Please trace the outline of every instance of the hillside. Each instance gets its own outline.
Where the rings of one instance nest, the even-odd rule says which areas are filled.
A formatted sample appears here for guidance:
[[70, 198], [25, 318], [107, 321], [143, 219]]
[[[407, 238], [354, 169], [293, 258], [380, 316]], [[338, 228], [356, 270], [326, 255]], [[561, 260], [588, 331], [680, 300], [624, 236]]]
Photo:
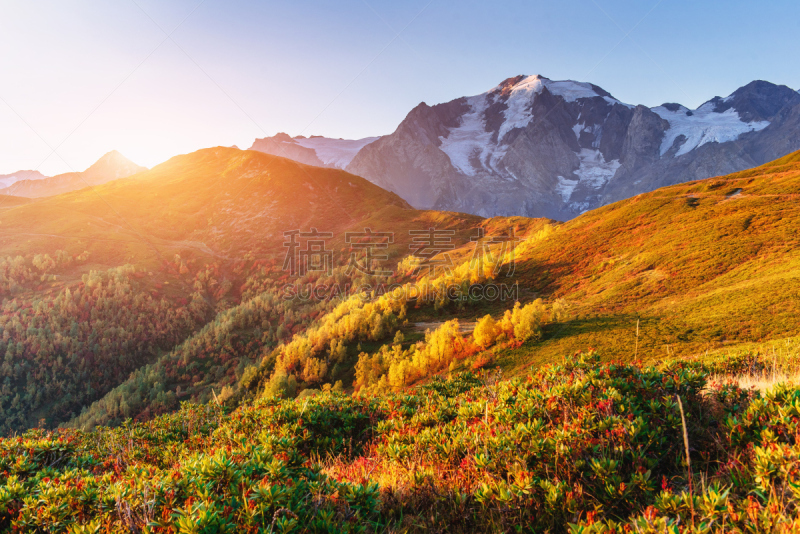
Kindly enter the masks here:
[[[20, 530], [81, 529], [238, 532], [269, 523], [278, 531], [378, 532], [504, 532], [519, 524], [551, 532], [682, 532], [797, 530], [797, 387], [775, 383], [798, 375], [797, 326], [800, 267], [797, 230], [800, 152], [748, 171], [660, 189], [585, 214], [567, 223], [519, 218], [482, 219], [461, 214], [415, 211], [397, 197], [342, 171], [310, 167], [251, 151], [218, 148], [178, 157], [149, 172], [98, 187], [110, 211], [104, 213], [86, 191], [35, 201], [4, 212], [35, 219], [59, 206], [76, 207], [59, 225], [75, 233], [81, 224], [120, 214], [156, 247], [194, 240], [196, 254], [169, 261], [156, 278], [177, 286], [152, 299], [152, 278], [134, 265], [92, 273], [48, 301], [39, 283], [59, 283], [59, 273], [85, 269], [90, 255], [6, 259], [3, 291], [17, 296], [3, 304], [3, 412], [8, 429], [26, 428], [40, 415], [48, 427], [94, 399], [99, 399], [59, 431], [31, 430], [18, 437], [0, 439], [0, 522]], [[384, 224], [398, 231], [438, 225], [462, 238], [451, 252], [454, 268], [437, 276], [417, 273], [406, 242], [391, 253], [398, 262], [395, 289], [329, 299], [284, 298], [285, 273], [258, 254], [225, 264], [225, 255], [252, 249], [266, 256], [272, 241], [259, 241], [243, 222], [272, 233], [286, 223], [321, 224], [327, 217], [337, 230]], [[489, 246], [473, 266], [475, 244], [465, 239], [478, 227], [491, 236], [521, 236], [513, 249]], [[359, 285], [375, 278], [346, 276], [343, 254], [329, 276], [310, 273], [291, 279], [293, 285], [341, 280]], [[517, 288], [519, 301], [486, 298], [486, 288], [504, 283]], [[199, 220], [160, 199], [180, 199], [205, 217]], [[226, 268], [242, 284], [237, 294], [223, 292]], [[182, 284], [195, 288], [190, 304], [178, 302]], [[739, 387], [747, 379], [772, 383], [761, 390]], [[277, 200], [265, 218], [262, 196]], [[201, 265], [201, 252], [222, 262]], [[250, 203], [237, 202], [236, 191], [244, 191]], [[358, 219], [341, 221], [340, 210]]]
[[30, 431], [19, 437], [0, 439], [0, 525], [18, 531], [131, 532], [257, 532], [265, 530], [281, 532], [418, 532], [495, 533], [519, 531], [519, 525], [541, 532], [594, 534], [607, 533], [795, 532], [800, 525], [797, 470], [800, 448], [797, 442], [800, 389], [782, 384], [762, 394], [715, 380], [748, 366], [769, 364], [763, 360], [725, 361], [707, 365], [674, 362], [659, 367], [600, 363], [591, 352], [565, 358], [563, 365], [546, 367], [519, 378], [498, 383], [496, 375], [463, 373], [397, 394], [347, 396], [329, 392], [290, 401], [269, 396], [231, 411], [213, 401], [204, 406], [185, 404], [178, 412], [143, 423], [128, 423], [118, 429]]
[[[638, 357], [663, 358], [680, 354], [687, 355], [741, 343], [796, 335], [800, 286], [800, 263], [797, 198], [800, 191], [800, 153], [795, 153], [763, 166], [731, 175], [664, 188], [595, 210], [557, 228], [549, 237], [530, 249], [518, 265], [519, 282], [551, 299], [564, 299], [572, 306], [571, 320], [550, 327], [548, 338], [534, 353], [534, 361], [547, 360], [591, 345], [607, 355], [624, 353], [637, 344], [636, 325], [639, 320]], [[530, 356], [518, 355], [520, 364], [532, 364]]]
[[[436, 277], [414, 277], [413, 262], [402, 261], [396, 281], [406, 284], [398, 294], [332, 301], [316, 309], [314, 321], [286, 336], [286, 324], [273, 322], [265, 312], [275, 305], [265, 294], [242, 303], [152, 367], [141, 370], [71, 424], [81, 426], [113, 422], [123, 413], [118, 406], [130, 406], [129, 416], [166, 406], [151, 393], [156, 384], [208, 399], [213, 388], [232, 404], [270, 392], [291, 396], [333, 387], [346, 390], [395, 391], [418, 383], [437, 373], [496, 365], [513, 375], [543, 364], [560, 362], [564, 355], [594, 346], [603, 358], [653, 361], [742, 348], [752, 343], [797, 335], [798, 295], [800, 291], [796, 200], [800, 185], [800, 153], [750, 171], [662, 189], [596, 210], [567, 223], [519, 218], [473, 221], [490, 235], [501, 235], [513, 228], [522, 239], [513, 251], [495, 249], [484, 257], [485, 268], [471, 267], [476, 245], [469, 242], [451, 252], [454, 272]], [[283, 331], [274, 344], [218, 347], [244, 328], [263, 322], [263, 329]], [[518, 290], [510, 299], [455, 299], [445, 288], [484, 288], [500, 284]], [[201, 370], [228, 369], [238, 362], [237, 372], [224, 380], [185, 372], [186, 365]], [[526, 305], [516, 311], [513, 297]], [[488, 314], [493, 317], [491, 325], [480, 318]], [[501, 270], [495, 273], [489, 258]]]
[[[347, 347], [348, 362], [358, 361], [355, 386], [395, 390], [437, 372], [495, 363], [513, 374], [541, 364], [561, 361], [562, 356], [594, 346], [604, 358], [637, 358], [652, 361], [727, 349], [754, 342], [796, 336], [800, 282], [796, 199], [800, 188], [800, 154], [796, 153], [764, 166], [732, 175], [662, 189], [585, 214], [566, 224], [546, 224], [517, 245], [513, 256], [515, 267], [512, 276], [494, 276], [471, 269], [467, 260], [449, 276], [420, 281], [423, 291], [437, 296], [437, 287], [497, 283], [520, 286], [519, 299], [533, 307], [523, 309], [528, 333], [519, 337], [516, 314], [503, 318], [514, 302], [476, 300], [457, 302], [438, 294], [435, 303], [405, 296], [378, 298], [364, 305], [354, 301], [320, 320], [315, 326], [261, 362], [256, 380], [243, 383], [249, 390], [273, 387], [280, 376], [295, 377], [298, 391], [309, 386], [304, 370], [316, 362], [331, 361], [325, 347], [338, 339]], [[473, 324], [487, 312], [504, 324], [483, 343], [446, 321], [453, 318]], [[389, 327], [381, 341], [359, 324], [372, 324], [380, 318], [390, 326], [397, 316], [424, 322], [434, 331], [421, 342], [410, 323]], [[353, 345], [378, 340], [367, 354]], [[402, 334], [400, 343], [390, 341], [395, 328]], [[513, 257], [507, 250], [500, 262], [508, 265]], [[452, 348], [442, 352], [436, 348], [440, 342]]]
[[114, 180], [132, 175], [146, 170], [146, 168], [139, 166], [132, 162], [116, 151], [112, 151], [102, 157], [85, 171], [67, 173], [51, 177], [36, 176], [20, 175], [15, 175], [15, 180], [0, 190], [0, 194], [12, 195], [31, 198], [37, 198], [56, 195], [102, 184]]
[[[4, 226], [0, 244], [0, 254], [14, 254], [34, 250], [51, 250], [62, 244], [85, 247], [98, 261], [111, 266], [133, 259], [143, 265], [158, 266], [176, 253], [185, 252], [207, 258], [243, 257], [247, 251], [257, 254], [282, 250], [283, 232], [297, 228], [323, 227], [330, 231], [338, 230], [358, 221], [376, 207], [409, 208], [403, 200], [363, 180], [339, 171], [324, 171], [302, 166], [290, 161], [236, 149], [216, 148], [176, 157], [137, 176], [98, 185], [91, 190], [80, 191], [41, 200], [15, 211]], [[21, 243], [15, 236], [26, 234], [30, 238]]]
[[[0, 236], [0, 253], [7, 258], [0, 281], [7, 300], [4, 376], [11, 378], [3, 390], [7, 426], [24, 429], [40, 418], [57, 424], [95, 400], [99, 401], [72, 423], [79, 426], [118, 422], [127, 417], [147, 418], [176, 408], [180, 400], [206, 401], [218, 393], [231, 404], [256, 396], [266, 388], [289, 394], [337, 386], [345, 390], [386, 387], [394, 368], [408, 367], [392, 388], [409, 386], [445, 369], [497, 364], [512, 374], [591, 346], [608, 359], [633, 356], [650, 360], [701, 353], [795, 334], [797, 281], [796, 197], [800, 179], [797, 154], [749, 171], [658, 190], [584, 214], [569, 223], [520, 218], [483, 219], [462, 214], [416, 211], [395, 195], [343, 171], [306, 166], [253, 151], [217, 148], [177, 157], [142, 174], [84, 190], [7, 208]], [[285, 270], [284, 231], [314, 228], [334, 234], [326, 245], [331, 252], [332, 272], [293, 276]], [[409, 231], [432, 227], [453, 231], [452, 275], [415, 276]], [[344, 239], [344, 233], [366, 228], [395, 232], [384, 264], [396, 273], [389, 280], [347, 271], [351, 253], [364, 254]], [[487, 236], [502, 236], [513, 230], [521, 240], [514, 251], [515, 272], [469, 269], [477, 246], [471, 239], [481, 227]], [[415, 283], [424, 294], [396, 299], [376, 293], [363, 300], [323, 292], [322, 298], [301, 297], [305, 287], [350, 288]], [[501, 323], [514, 298], [529, 305], [524, 319], [508, 319], [503, 335], [479, 346], [470, 334], [477, 320], [488, 313]], [[449, 285], [465, 288], [504, 284], [517, 289], [511, 300], [454, 300], [441, 290]], [[428, 344], [440, 342], [438, 337], [464, 349], [429, 360]], [[451, 318], [461, 320], [458, 336], [447, 329]], [[510, 250], [504, 250], [496, 264], [510, 263]], [[399, 352], [390, 355], [399, 330]], [[88, 378], [102, 368], [103, 378]], [[143, 313], [153, 325], [143, 327]]]
[[31, 201], [27, 198], [21, 197], [17, 197], [9, 195], [0, 195], [0, 209], [6, 209], [14, 207], [22, 204], [26, 204]]
[[[363, 232], [365, 227], [398, 232], [396, 241], [386, 248], [387, 264], [396, 263], [409, 250], [408, 228], [426, 228], [434, 224], [454, 230], [463, 244], [479, 218], [465, 215], [417, 212], [395, 195], [341, 170], [315, 168], [252, 151], [217, 148], [177, 157], [149, 171], [82, 190], [34, 200], [5, 197], [0, 230], [0, 294], [5, 300], [0, 325], [7, 336], [0, 342], [1, 365], [0, 410], [2, 432], [62, 422], [128, 378], [130, 373], [158, 360], [204, 326], [244, 309], [250, 319], [236, 322], [237, 340], [214, 338], [207, 347], [216, 360], [224, 356], [225, 366], [192, 372], [169, 387], [184, 387], [172, 400], [211, 394], [211, 384], [233, 382], [248, 360], [246, 355], [230, 356], [223, 348], [254, 351], [276, 344], [288, 329], [303, 330], [325, 302], [293, 303], [282, 298], [282, 286], [299, 279], [283, 268], [286, 252], [284, 232], [296, 230], [332, 233], [324, 247], [329, 251], [332, 273], [312, 272], [307, 277], [331, 279], [345, 287], [361, 274], [344, 272], [353, 250], [344, 240], [346, 231]], [[269, 309], [259, 308], [264, 317], [256, 320], [250, 302], [256, 295], [268, 295]], [[263, 320], [273, 322], [261, 332]]]

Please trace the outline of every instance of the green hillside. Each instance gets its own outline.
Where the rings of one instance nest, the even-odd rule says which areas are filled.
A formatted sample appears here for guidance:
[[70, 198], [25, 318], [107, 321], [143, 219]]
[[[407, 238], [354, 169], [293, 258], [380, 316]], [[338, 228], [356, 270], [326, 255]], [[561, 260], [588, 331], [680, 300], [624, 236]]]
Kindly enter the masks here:
[[[762, 167], [734, 175], [662, 189], [588, 213], [564, 225], [543, 221], [499, 261], [506, 267], [497, 275], [471, 270], [467, 246], [462, 255], [464, 262], [450, 275], [415, 281], [430, 296], [446, 285], [475, 286], [501, 283], [519, 288], [519, 300], [531, 303], [522, 327], [511, 310], [513, 302], [411, 298], [409, 294], [377, 297], [369, 302], [350, 300], [317, 321], [304, 333], [264, 357], [240, 388], [245, 397], [273, 390], [284, 376], [295, 393], [341, 379], [333, 364], [340, 359], [356, 367], [351, 386], [343, 379], [344, 388], [376, 387], [381, 391], [397, 391], [437, 372], [496, 364], [512, 375], [526, 371], [531, 366], [562, 361], [564, 355], [592, 347], [608, 360], [664, 360], [734, 349], [747, 344], [797, 335], [799, 279], [797, 192], [800, 188], [800, 168], [794, 155]], [[494, 319], [481, 326], [493, 331], [483, 343], [463, 331], [463, 323], [470, 325], [488, 313]], [[456, 348], [432, 357], [431, 351], [439, 342]], [[432, 331], [423, 340], [414, 324], [427, 324]], [[536, 332], [520, 337], [516, 327]], [[454, 317], [462, 323], [448, 326]], [[377, 336], [375, 324], [384, 325]]]
[[[800, 154], [796, 153], [764, 166], [732, 175], [665, 188], [592, 211], [560, 227], [528, 253], [518, 266], [519, 282], [551, 299], [564, 298], [571, 306], [570, 319], [548, 328], [545, 342], [535, 352], [535, 358], [546, 361], [591, 345], [607, 356], [618, 356], [636, 346], [636, 325], [639, 320], [638, 357], [653, 358], [695, 354], [740, 343], [797, 335], [800, 300], [800, 209], [797, 202], [800, 191]], [[531, 363], [526, 354], [522, 363]]]

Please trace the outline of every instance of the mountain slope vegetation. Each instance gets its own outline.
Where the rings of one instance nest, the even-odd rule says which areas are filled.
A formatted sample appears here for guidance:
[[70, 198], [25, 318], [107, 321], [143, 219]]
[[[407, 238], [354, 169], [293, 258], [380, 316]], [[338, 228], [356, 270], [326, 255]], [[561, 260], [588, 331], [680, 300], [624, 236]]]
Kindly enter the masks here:
[[[196, 360], [196, 352], [175, 352], [157, 368], [139, 373], [73, 423], [78, 426], [112, 422], [121, 416], [116, 406], [134, 396], [145, 408], [144, 396], [158, 394], [155, 384], [177, 384], [175, 366], [214, 361], [217, 354], [246, 355], [247, 363], [237, 369], [236, 380], [205, 385], [227, 390], [224, 399], [231, 403], [274, 393], [290, 396], [337, 386], [346, 390], [399, 391], [437, 373], [496, 364], [511, 374], [524, 373], [532, 365], [560, 362], [564, 355], [594, 346], [605, 359], [636, 358], [651, 361], [729, 349], [745, 344], [795, 335], [798, 299], [797, 194], [800, 178], [798, 153], [764, 166], [732, 175], [662, 189], [591, 212], [567, 223], [499, 218], [479, 222], [488, 233], [502, 233], [516, 227], [522, 239], [512, 252], [495, 250], [492, 261], [505, 267], [499, 271], [473, 268], [474, 242], [452, 251], [456, 266], [451, 274], [419, 278], [402, 269], [397, 280], [405, 284], [393, 293], [326, 303], [305, 330], [244, 350], [217, 350], [210, 330], [185, 346], [204, 347], [206, 355]], [[447, 287], [473, 288], [499, 284], [517, 288], [516, 298], [532, 306], [522, 326], [511, 301], [451, 298], [445, 291]], [[257, 300], [230, 313], [232, 318], [255, 304]], [[417, 324], [432, 330], [424, 336]]]
[[[249, 360], [238, 352], [253, 342], [261, 348], [303, 329], [324, 302], [294, 307], [281, 299], [280, 290], [291, 274], [283, 270], [286, 250], [284, 232], [293, 230], [330, 232], [331, 277], [343, 285], [353, 278], [343, 273], [351, 254], [344, 241], [346, 231], [363, 232], [365, 227], [394, 230], [399, 237], [384, 252], [396, 262], [409, 248], [408, 228], [425, 228], [434, 224], [454, 230], [463, 241], [479, 218], [461, 215], [417, 212], [396, 196], [344, 171], [303, 166], [291, 161], [255, 152], [218, 148], [181, 156], [135, 176], [60, 195], [30, 200], [7, 196], [0, 221], [0, 292], [4, 302], [0, 403], [2, 432], [60, 423], [125, 380], [133, 372], [155, 362], [205, 325], [224, 324], [236, 341], [216, 334], [200, 350], [225, 361], [224, 371], [193, 368], [179, 384], [145, 393], [163, 399], [170, 392], [172, 405], [193, 389], [210, 396], [212, 388], [203, 386], [206, 377], [214, 384], [236, 379], [234, 371]], [[229, 310], [243, 304], [249, 319], [228, 322]], [[256, 303], [270, 303], [262, 318], [251, 313]], [[127, 404], [137, 404], [129, 398], [120, 414], [128, 414]], [[312, 272], [305, 280], [317, 279], [321, 274]]]
[[184, 404], [180, 411], [143, 423], [129, 423], [115, 429], [35, 431], [0, 440], [0, 520], [5, 528], [24, 531], [119, 532], [431, 532], [506, 532], [529, 528], [536, 531], [581, 533], [670, 532], [793, 532], [800, 526], [797, 466], [800, 453], [796, 440], [800, 389], [783, 385], [763, 395], [709, 380], [711, 375], [734, 370], [746, 362], [726, 361], [703, 365], [680, 362], [657, 367], [626, 364], [603, 364], [592, 353], [575, 355], [559, 366], [547, 366], [524, 377], [498, 382], [493, 377], [464, 373], [398, 394], [349, 396], [334, 392], [290, 401], [270, 396], [230, 412], [213, 402], [205, 406]]

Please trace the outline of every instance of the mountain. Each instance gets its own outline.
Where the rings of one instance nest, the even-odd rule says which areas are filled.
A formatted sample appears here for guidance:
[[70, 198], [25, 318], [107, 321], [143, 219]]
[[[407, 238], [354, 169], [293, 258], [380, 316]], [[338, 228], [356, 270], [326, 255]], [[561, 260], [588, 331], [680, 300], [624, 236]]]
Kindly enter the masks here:
[[518, 283], [553, 302], [562, 298], [571, 308], [570, 319], [546, 328], [545, 340], [526, 356], [518, 356], [513, 365], [558, 361], [559, 356], [592, 347], [611, 357], [627, 354], [637, 343], [639, 358], [656, 359], [679, 355], [687, 357], [715, 350], [729, 354], [738, 346], [747, 351], [748, 344], [796, 336], [796, 318], [800, 311], [800, 233], [795, 222], [800, 215], [796, 199], [800, 184], [800, 151], [767, 164], [732, 174], [665, 187], [592, 210], [556, 227], [554, 232], [528, 248], [517, 263]]
[[25, 180], [35, 181], [44, 179], [49, 177], [42, 175], [39, 171], [33, 170], [23, 170], [10, 174], [0, 175], [0, 187], [6, 188], [17, 182]]
[[303, 136], [297, 136], [293, 138], [283, 132], [271, 137], [256, 139], [250, 149], [282, 157], [286, 157], [305, 164], [326, 167], [345, 169], [360, 149], [378, 139], [378, 137], [370, 137], [354, 140], [336, 139], [314, 136], [307, 138]]
[[761, 81], [752, 82], [725, 98], [715, 97], [694, 110], [670, 102], [653, 108], [622, 103], [598, 86], [589, 83], [551, 80], [538, 75], [511, 77], [486, 93], [432, 106], [422, 103], [412, 110], [393, 133], [368, 144], [357, 153], [346, 169], [402, 196], [416, 207], [459, 211], [483, 215], [519, 215], [568, 220], [588, 210], [664, 186], [729, 173], [763, 164], [800, 148], [800, 94], [790, 88]]
[[[51, 196], [105, 183], [114, 180], [130, 176], [146, 170], [146, 168], [135, 164], [116, 151], [111, 151], [102, 157], [85, 171], [67, 173], [51, 177], [44, 177], [35, 171], [23, 171], [36, 174], [15, 180], [0, 190], [0, 194], [34, 198]], [[20, 176], [19, 172], [14, 176]]]
[[[53, 252], [60, 248], [72, 254], [89, 253], [96, 267], [109, 268], [127, 263], [156, 269], [176, 254], [195, 257], [198, 263], [239, 261], [249, 253], [260, 257], [284, 254], [284, 232], [299, 229], [305, 232], [316, 226], [322, 232], [334, 232], [341, 242], [344, 230], [363, 229], [364, 221], [374, 224], [379, 213], [385, 213], [384, 228], [416, 213], [402, 198], [361, 178], [337, 169], [323, 169], [252, 151], [215, 147], [176, 157], [137, 175], [42, 199], [8, 210], [3, 216], [0, 228], [0, 257]], [[460, 216], [464, 220], [476, 217]]]
[[[495, 357], [495, 361], [511, 374], [545, 363], [561, 362], [563, 356], [593, 347], [607, 359], [632, 359], [632, 354], [649, 361], [680, 355], [686, 357], [714, 351], [746, 350], [750, 344], [796, 336], [800, 302], [800, 205], [796, 202], [800, 184], [800, 151], [763, 166], [729, 175], [665, 187], [589, 211], [565, 223], [550, 222], [528, 235], [504, 261], [514, 266], [486, 281], [473, 265], [473, 243], [451, 253], [462, 261], [452, 274], [430, 282], [434, 287], [458, 286], [463, 283], [488, 283], [519, 287], [521, 302], [542, 299], [544, 308], [552, 311], [542, 315], [543, 333], [536, 343]], [[410, 321], [433, 321], [431, 327], [453, 318], [472, 322], [490, 312], [499, 321], [514, 302], [479, 300], [465, 306], [455, 301], [428, 312], [418, 304], [407, 312]], [[310, 366], [298, 350], [320, 337], [330, 344], [330, 336], [321, 328], [297, 336], [273, 362], [290, 362], [296, 369]], [[329, 325], [331, 332], [364, 313], [354, 306], [351, 318], [321, 317], [316, 325]], [[486, 228], [503, 217], [482, 221]], [[402, 330], [406, 337], [413, 336], [413, 327]], [[392, 343], [390, 331], [384, 343]]]
[[[324, 297], [297, 301], [284, 296], [284, 285], [307, 283], [354, 285], [374, 282], [374, 276], [345, 270], [368, 228], [378, 232], [394, 232], [396, 237], [379, 253], [386, 256], [385, 266], [392, 269], [409, 251], [411, 229], [423, 230], [433, 226], [451, 231], [463, 244], [482, 219], [471, 215], [416, 211], [395, 194], [339, 169], [314, 167], [258, 152], [218, 147], [179, 156], [139, 174], [87, 188], [38, 199], [0, 196], [0, 299], [7, 303], [0, 324], [9, 333], [0, 344], [0, 435], [37, 425], [41, 418], [50, 426], [66, 421], [140, 369], [149, 378], [160, 368], [148, 367], [160, 361], [187, 360], [193, 372], [170, 366], [161, 383], [111, 413], [134, 415], [166, 411], [177, 399], [199, 400], [237, 381], [244, 366], [295, 332], [299, 332], [332, 305]], [[300, 234], [294, 257], [301, 264], [303, 251], [320, 244], [332, 269], [294, 273], [284, 267], [288, 251], [286, 232], [310, 232], [331, 233], [316, 241]], [[347, 241], [347, 232], [357, 232], [357, 241]], [[152, 393], [153, 402], [139, 409]]]

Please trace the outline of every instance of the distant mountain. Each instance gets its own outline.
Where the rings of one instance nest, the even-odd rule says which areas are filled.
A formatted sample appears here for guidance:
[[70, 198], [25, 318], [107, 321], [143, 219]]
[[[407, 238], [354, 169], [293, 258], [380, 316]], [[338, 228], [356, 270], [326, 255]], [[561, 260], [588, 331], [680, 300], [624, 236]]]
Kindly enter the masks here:
[[[148, 170], [132, 162], [116, 151], [111, 151], [102, 157], [85, 171], [68, 173], [50, 177], [44, 177], [35, 171], [22, 171], [28, 173], [36, 173], [39, 177], [33, 177], [16, 180], [4, 188], [0, 189], [0, 194], [32, 198], [51, 196], [105, 183], [116, 179], [123, 178]], [[20, 176], [19, 172], [14, 176]]]
[[415, 207], [459, 211], [485, 216], [520, 215], [567, 220], [593, 208], [665, 186], [730, 173], [763, 164], [800, 148], [800, 94], [790, 88], [761, 81], [752, 82], [724, 98], [716, 97], [694, 110], [670, 102], [654, 108], [624, 104], [596, 85], [572, 81], [555, 81], [538, 75], [512, 77], [486, 93], [432, 106], [423, 103], [414, 108], [393, 133], [363, 146], [345, 169], [399, 194]]
[[48, 178], [48, 177], [35, 170], [23, 170], [10, 174], [0, 175], [0, 188], [5, 188], [10, 186], [17, 182], [24, 180], [29, 180], [33, 181]]
[[295, 160], [299, 162], [311, 165], [343, 169], [347, 166], [360, 149], [380, 138], [374, 137], [352, 140], [326, 138], [321, 136], [312, 136], [308, 138], [303, 136], [291, 137], [285, 133], [280, 133], [272, 137], [257, 139], [249, 149]]

